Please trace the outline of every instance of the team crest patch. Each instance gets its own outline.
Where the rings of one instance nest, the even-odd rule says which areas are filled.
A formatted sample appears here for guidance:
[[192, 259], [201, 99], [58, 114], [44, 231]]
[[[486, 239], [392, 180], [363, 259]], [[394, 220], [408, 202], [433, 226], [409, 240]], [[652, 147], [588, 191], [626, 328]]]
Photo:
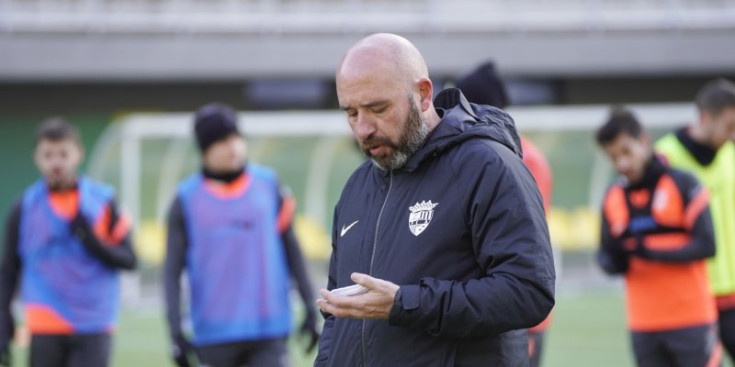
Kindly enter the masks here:
[[414, 205], [409, 207], [410, 212], [409, 219], [409, 229], [416, 237], [423, 232], [428, 227], [433, 217], [434, 209], [439, 203], [432, 203], [430, 199], [429, 201], [423, 201]]

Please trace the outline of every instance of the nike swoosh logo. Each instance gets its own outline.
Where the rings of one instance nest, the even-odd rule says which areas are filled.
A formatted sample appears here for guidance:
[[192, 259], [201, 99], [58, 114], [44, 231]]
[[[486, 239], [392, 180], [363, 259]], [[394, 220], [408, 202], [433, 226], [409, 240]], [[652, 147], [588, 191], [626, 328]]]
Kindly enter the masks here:
[[341, 232], [340, 237], [342, 237], [355, 225], [360, 221], [358, 220], [355, 221], [346, 227], [343, 225]]

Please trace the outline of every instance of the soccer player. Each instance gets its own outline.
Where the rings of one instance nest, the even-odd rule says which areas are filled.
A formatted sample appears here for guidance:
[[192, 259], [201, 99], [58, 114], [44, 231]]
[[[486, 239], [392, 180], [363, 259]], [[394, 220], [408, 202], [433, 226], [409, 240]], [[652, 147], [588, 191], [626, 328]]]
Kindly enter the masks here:
[[134, 269], [136, 261], [130, 238], [130, 219], [118, 210], [112, 188], [77, 173], [85, 154], [76, 128], [60, 118], [51, 118], [41, 124], [36, 134], [34, 159], [42, 177], [26, 189], [19, 201], [13, 205], [6, 223], [2, 262], [0, 266], [0, 364], [10, 365], [9, 344], [14, 334], [14, 322], [11, 312], [11, 304], [18, 282], [25, 313], [25, 323], [31, 334], [30, 367], [45, 367], [105, 366], [109, 364], [112, 344], [111, 333], [115, 326], [119, 305], [120, 293], [118, 275], [120, 269]]
[[608, 120], [596, 133], [597, 141], [621, 176], [606, 192], [602, 209], [601, 243], [598, 255], [598, 263], [606, 273], [625, 275], [628, 321], [637, 365], [643, 367], [659, 367], [678, 366], [687, 367], [718, 366], [721, 358], [721, 347], [717, 340], [716, 329], [717, 316], [715, 303], [709, 286], [705, 259], [715, 255], [714, 238], [708, 204], [708, 193], [691, 174], [667, 167], [653, 152], [649, 138], [634, 115], [627, 110], [615, 109]]
[[735, 84], [725, 79], [710, 81], [696, 95], [696, 103], [699, 113], [699, 122], [680, 129], [661, 138], [656, 144], [656, 149], [666, 157], [671, 166], [691, 173], [697, 177], [710, 193], [710, 206], [714, 229], [717, 252], [716, 256], [708, 262], [709, 277], [716, 299], [719, 315], [719, 325], [720, 337], [731, 359], [735, 357], [735, 146], [732, 141], [735, 137]]
[[[170, 336], [174, 344], [173, 357], [179, 366], [189, 366], [188, 355], [194, 349], [202, 364], [215, 367], [276, 367], [288, 365], [286, 340], [291, 330], [291, 304], [289, 300], [290, 280], [294, 277], [307, 311], [301, 331], [310, 337], [309, 351], [315, 347], [319, 336], [316, 323], [316, 311], [311, 303], [313, 293], [292, 224], [295, 202], [289, 192], [281, 186], [274, 171], [246, 160], [246, 144], [238, 129], [236, 112], [227, 105], [213, 103], [200, 107], [195, 116], [194, 129], [203, 164], [202, 171], [194, 174], [181, 183], [169, 212], [167, 248], [164, 279]], [[190, 295], [189, 306], [193, 330], [193, 348], [182, 329], [180, 308], [181, 304], [180, 277], [185, 268], [187, 272]]]
[[[461, 77], [456, 81], [456, 87], [460, 89], [469, 102], [488, 105], [502, 109], [506, 108], [510, 102], [504, 82], [497, 72], [494, 63], [488, 62], [481, 65], [468, 74]], [[523, 160], [535, 180], [542, 197], [546, 214], [548, 215], [550, 207], [553, 184], [553, 178], [550, 166], [545, 156], [530, 140], [521, 135], [521, 143], [523, 155]], [[544, 336], [551, 323], [551, 313], [543, 322], [529, 329], [529, 345], [530, 367], [539, 367], [544, 344]]]
[[[346, 52], [336, 71], [337, 96], [348, 123], [369, 161], [358, 167], [346, 183], [335, 209], [328, 283], [317, 302], [326, 318], [315, 366], [500, 366], [528, 366], [528, 339], [526, 329], [541, 322], [553, 307], [555, 273], [541, 197], [532, 177], [521, 160], [520, 140], [510, 117], [501, 110], [489, 106], [471, 105], [457, 89], [447, 89], [433, 98], [433, 87], [421, 52], [405, 38], [391, 34], [373, 34], [357, 42]], [[354, 283], [364, 288], [355, 296], [337, 290]]]

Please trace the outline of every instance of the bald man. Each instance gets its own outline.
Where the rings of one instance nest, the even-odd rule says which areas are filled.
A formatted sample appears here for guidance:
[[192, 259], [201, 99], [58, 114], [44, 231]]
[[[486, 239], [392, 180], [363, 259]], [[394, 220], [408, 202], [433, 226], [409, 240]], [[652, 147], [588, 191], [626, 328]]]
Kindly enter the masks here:
[[335, 73], [339, 103], [362, 150], [370, 158], [355, 171], [346, 184], [334, 213], [331, 257], [327, 289], [319, 290], [323, 298], [316, 301], [326, 319], [315, 366], [527, 366], [529, 362], [526, 328], [540, 323], [554, 306], [554, 268], [542, 200], [533, 179], [523, 163], [519, 137], [511, 118], [496, 107], [470, 104], [456, 88], [443, 91], [432, 101], [433, 87], [422, 55], [408, 40], [392, 34], [376, 34], [364, 38], [348, 50]]

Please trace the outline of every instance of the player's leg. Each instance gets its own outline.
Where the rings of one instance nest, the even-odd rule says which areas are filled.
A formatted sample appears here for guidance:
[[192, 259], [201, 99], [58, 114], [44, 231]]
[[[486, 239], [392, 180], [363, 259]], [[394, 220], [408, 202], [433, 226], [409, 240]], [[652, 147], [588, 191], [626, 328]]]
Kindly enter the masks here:
[[665, 346], [662, 341], [658, 332], [632, 332], [632, 346], [637, 367], [672, 367], [673, 365], [666, 351]]
[[720, 366], [722, 358], [722, 347], [718, 339], [717, 328], [714, 324], [687, 328], [673, 331], [664, 336], [667, 349], [672, 358], [673, 363], [672, 366], [687, 367], [696, 367], [700, 366], [713, 367]]
[[239, 367], [242, 365], [239, 360], [242, 353], [242, 343], [226, 343], [220, 344], [196, 347], [196, 352], [202, 367]]
[[65, 335], [36, 335], [31, 336], [29, 359], [30, 357], [29, 365], [32, 367], [62, 367], [71, 366], [68, 362], [69, 350], [69, 336]]
[[112, 341], [111, 335], [107, 333], [100, 333], [98, 334], [87, 334], [70, 336], [71, 344], [69, 360], [69, 366], [76, 367], [86, 367], [107, 366], [110, 364]]
[[285, 338], [280, 338], [278, 339], [272, 339], [255, 342], [254, 347], [250, 351], [247, 362], [247, 366], [252, 367], [290, 367], [291, 365], [287, 350], [287, 342]]
[[530, 363], [530, 367], [539, 367], [540, 365], [541, 355], [543, 350], [545, 331], [529, 331], [529, 349]]
[[731, 360], [735, 361], [735, 308], [724, 310], [719, 311], [719, 329], [720, 339]]

